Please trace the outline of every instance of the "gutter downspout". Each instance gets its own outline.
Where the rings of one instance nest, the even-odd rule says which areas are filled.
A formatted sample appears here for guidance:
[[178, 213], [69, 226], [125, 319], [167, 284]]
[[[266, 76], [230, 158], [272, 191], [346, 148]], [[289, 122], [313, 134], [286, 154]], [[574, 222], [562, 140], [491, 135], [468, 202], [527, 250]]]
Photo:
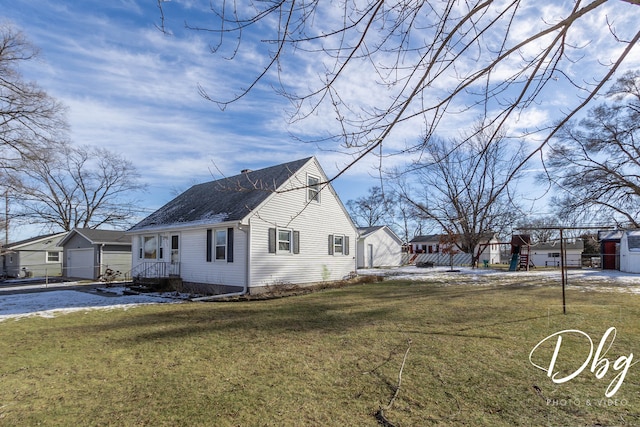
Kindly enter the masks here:
[[[103, 265], [103, 253], [105, 244], [103, 242], [100, 246], [99, 252], [98, 269], [98, 273], [97, 278], [98, 278], [102, 275]], [[95, 275], [95, 270], [94, 273]]]
[[190, 301], [199, 302], [203, 302], [212, 301], [223, 298], [238, 296], [243, 296], [247, 294], [250, 274], [250, 268], [249, 264], [250, 254], [250, 229], [249, 224], [238, 223], [237, 229], [244, 232], [246, 236], [246, 241], [247, 245], [245, 253], [246, 254], [245, 267], [245, 280], [242, 291], [228, 293], [208, 296], [193, 298], [190, 299]]

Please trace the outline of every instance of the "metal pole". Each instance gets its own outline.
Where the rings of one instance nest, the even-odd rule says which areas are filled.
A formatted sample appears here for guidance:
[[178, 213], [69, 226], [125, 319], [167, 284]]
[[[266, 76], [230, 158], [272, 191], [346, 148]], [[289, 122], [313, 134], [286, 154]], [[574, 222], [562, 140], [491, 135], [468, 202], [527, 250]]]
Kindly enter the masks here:
[[5, 226], [5, 245], [9, 245], [9, 204], [8, 189], [9, 188], [5, 189]]
[[559, 231], [560, 233], [560, 260], [562, 280], [562, 290], [563, 310], [563, 314], [566, 314], [566, 300], [565, 296], [566, 276], [566, 271], [565, 254], [564, 247], [563, 230], [561, 227]]

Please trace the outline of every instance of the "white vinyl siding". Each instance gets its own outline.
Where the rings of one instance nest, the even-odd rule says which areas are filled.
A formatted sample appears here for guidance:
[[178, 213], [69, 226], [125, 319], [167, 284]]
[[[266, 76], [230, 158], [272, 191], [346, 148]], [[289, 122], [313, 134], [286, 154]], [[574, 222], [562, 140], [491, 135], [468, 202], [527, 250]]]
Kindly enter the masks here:
[[[299, 188], [296, 190], [279, 192], [271, 198], [250, 217], [251, 243], [251, 264], [250, 268], [251, 286], [263, 286], [288, 283], [296, 284], [313, 283], [342, 279], [355, 270], [355, 253], [356, 231], [354, 227], [339, 201], [329, 187], [323, 188], [319, 196], [323, 203], [309, 203], [307, 189], [300, 187], [299, 182], [306, 182], [306, 176], [324, 176], [314, 161], [310, 162], [306, 168], [301, 169], [285, 188]], [[269, 230], [274, 228], [294, 231], [293, 239], [295, 243], [295, 232], [299, 232], [299, 248], [294, 250], [295, 256], [275, 256], [269, 249]], [[343, 236], [343, 251], [346, 251], [346, 241], [349, 240], [349, 255], [338, 256], [328, 255], [327, 244], [329, 234]]]
[[402, 245], [400, 240], [385, 227], [367, 235], [363, 238], [359, 238], [357, 248], [358, 266], [359, 268], [400, 266], [402, 257]]
[[[279, 191], [271, 194], [265, 202], [239, 222], [168, 230], [163, 235], [163, 247], [168, 249], [171, 236], [180, 232], [180, 275], [185, 282], [255, 287], [289, 283], [294, 284], [304, 284], [343, 279], [356, 269], [354, 256], [357, 234], [354, 226], [343, 207], [330, 188], [323, 186], [318, 195], [322, 203], [308, 202], [307, 176], [318, 177], [322, 182], [326, 178], [314, 159], [302, 167]], [[215, 243], [214, 229], [227, 229], [227, 240], [233, 242], [233, 251], [226, 250], [226, 262], [216, 262], [214, 249], [212, 251], [212, 262], [206, 262], [207, 244], [207, 228], [212, 230], [210, 242]], [[327, 254], [327, 238], [329, 234], [344, 236], [343, 250], [350, 255], [335, 256]], [[133, 236], [138, 241], [143, 232]], [[144, 260], [134, 259], [139, 263]]]
[[[223, 284], [233, 286], [244, 286], [246, 269], [244, 255], [246, 248], [246, 233], [233, 227], [233, 260], [229, 259], [231, 254], [227, 251], [227, 259], [223, 262], [215, 259], [215, 249], [213, 253], [214, 262], [206, 262], [205, 256], [207, 243], [206, 234], [206, 229], [201, 228], [181, 231], [180, 238], [180, 275], [184, 281], [194, 283]], [[228, 239], [231, 235], [226, 227]], [[171, 236], [166, 235], [168, 243]], [[216, 243], [214, 238], [212, 243]]]

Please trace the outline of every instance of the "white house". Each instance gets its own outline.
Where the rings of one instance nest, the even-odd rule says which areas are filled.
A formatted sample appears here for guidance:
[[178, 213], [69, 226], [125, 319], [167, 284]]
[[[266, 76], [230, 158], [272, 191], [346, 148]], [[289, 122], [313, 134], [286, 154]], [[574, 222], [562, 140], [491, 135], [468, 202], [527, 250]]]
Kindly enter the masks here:
[[[529, 249], [529, 258], [535, 267], [560, 267], [560, 241], [554, 242], [544, 242], [532, 244]], [[566, 255], [566, 267], [581, 267], [581, 259], [584, 248], [584, 243], [580, 238], [572, 242], [565, 242], [564, 247]]]
[[625, 230], [622, 234], [620, 241], [620, 271], [632, 273], [640, 273], [640, 230]]
[[2, 246], [2, 270], [10, 277], [41, 276], [60, 276], [62, 273], [62, 248], [59, 244], [60, 239], [66, 235], [66, 233], [49, 234], [23, 240]]
[[356, 271], [357, 230], [315, 157], [311, 157], [254, 171], [246, 170], [235, 176], [193, 186], [127, 231], [132, 236], [132, 274], [134, 278], [176, 276], [181, 278], [184, 286], [212, 293], [257, 293], [271, 286], [291, 284], [309, 284], [343, 279]]
[[387, 226], [374, 226], [368, 227], [358, 228], [359, 235], [357, 246], [357, 264], [358, 268], [391, 267], [401, 265], [402, 255], [402, 240]]
[[[434, 263], [436, 265], [448, 265], [450, 261], [449, 255], [443, 254], [441, 248], [441, 243], [448, 235], [436, 234], [431, 235], [420, 235], [413, 238], [409, 243], [409, 247], [410, 253], [419, 255], [412, 257], [415, 263], [417, 261]], [[494, 234], [489, 233], [483, 236], [482, 243], [477, 246], [473, 251], [481, 251], [478, 260], [479, 263], [495, 264], [500, 262], [500, 248], [499, 241]], [[458, 265], [471, 263], [471, 255], [459, 253], [454, 256], [454, 264]]]

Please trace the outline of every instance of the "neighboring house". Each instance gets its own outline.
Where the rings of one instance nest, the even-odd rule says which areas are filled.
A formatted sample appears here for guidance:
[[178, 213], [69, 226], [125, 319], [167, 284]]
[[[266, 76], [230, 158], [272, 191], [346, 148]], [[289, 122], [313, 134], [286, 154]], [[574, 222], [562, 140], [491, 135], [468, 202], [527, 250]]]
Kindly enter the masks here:
[[640, 273], [640, 230], [625, 230], [622, 234], [620, 241], [619, 252], [620, 257], [619, 260], [620, 271], [631, 273]]
[[208, 293], [258, 293], [271, 286], [294, 284], [310, 284], [344, 279], [355, 272], [357, 231], [347, 212], [316, 159], [312, 157], [254, 171], [246, 170], [235, 176], [193, 186], [127, 231], [132, 238], [133, 258], [132, 277], [140, 279], [151, 277], [180, 277], [185, 288]]
[[[544, 242], [531, 244], [529, 248], [530, 260], [536, 267], [560, 267], [560, 241], [553, 242]], [[582, 253], [584, 249], [584, 243], [580, 238], [572, 242], [565, 242], [564, 247], [566, 255], [566, 267], [582, 267]]]
[[64, 237], [67, 233], [59, 233], [43, 235], [2, 246], [2, 270], [10, 277], [21, 277], [34, 276], [38, 277], [47, 276], [62, 276], [62, 248], [59, 244], [60, 239]]
[[58, 244], [63, 247], [63, 276], [72, 278], [96, 280], [108, 269], [120, 272], [123, 279], [128, 276], [131, 269], [131, 237], [123, 231], [82, 228], [77, 228], [70, 231]]
[[[451, 261], [449, 255], [442, 252], [441, 247], [442, 238], [448, 236], [440, 234], [434, 234], [430, 235], [423, 235], [414, 237], [409, 243], [409, 249], [410, 253], [419, 255], [412, 257], [413, 262], [425, 262], [432, 263], [436, 265], [449, 265]], [[500, 246], [499, 241], [495, 235], [487, 235], [476, 250], [482, 248], [478, 261], [480, 263], [486, 262], [490, 264], [495, 264], [500, 263]], [[455, 254], [453, 263], [458, 265], [471, 263], [471, 254]]]
[[359, 236], [357, 246], [357, 264], [358, 268], [391, 267], [401, 265], [402, 255], [402, 241], [388, 226], [358, 227]]

